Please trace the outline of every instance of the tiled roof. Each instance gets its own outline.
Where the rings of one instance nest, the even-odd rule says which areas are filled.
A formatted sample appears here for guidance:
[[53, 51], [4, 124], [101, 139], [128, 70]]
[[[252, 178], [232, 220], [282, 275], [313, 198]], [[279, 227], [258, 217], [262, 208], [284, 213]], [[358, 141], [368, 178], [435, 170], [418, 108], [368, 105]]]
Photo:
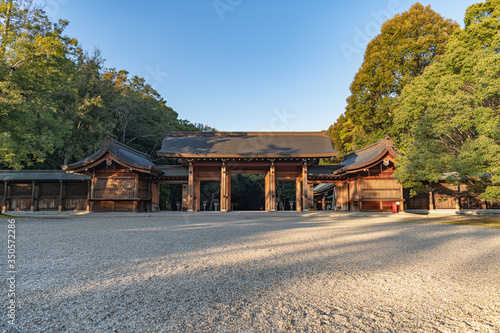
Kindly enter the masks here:
[[317, 166], [312, 166], [308, 167], [307, 171], [308, 173], [308, 177], [313, 177], [330, 176], [336, 171], [342, 167], [339, 165], [319, 165]]
[[353, 170], [355, 170], [367, 167], [377, 162], [382, 158], [388, 153], [393, 157], [395, 157], [400, 154], [398, 154], [394, 147], [393, 141], [388, 139], [389, 138], [385, 138], [371, 145], [349, 154], [344, 156], [343, 161], [339, 165], [340, 168], [333, 173], [336, 175], [341, 174]]
[[336, 184], [334, 183], [322, 183], [315, 186], [314, 185], [313, 191], [315, 195], [324, 193], [334, 188]]
[[161, 149], [157, 154], [173, 158], [229, 158], [233, 157], [252, 158], [319, 158], [336, 156], [338, 152], [334, 150], [331, 139], [325, 134], [321, 132], [217, 132], [213, 133], [201, 132], [172, 132], [164, 138]]
[[82, 160], [67, 166], [67, 170], [81, 170], [98, 161], [108, 153], [109, 153], [116, 162], [132, 168], [141, 170], [146, 172], [161, 173], [156, 167], [148, 155], [132, 148], [109, 137], [103, 141], [99, 150]]
[[86, 181], [91, 180], [89, 176], [82, 175], [74, 173], [69, 173], [65, 171], [55, 170], [24, 170], [20, 171], [0, 170], [0, 180], [3, 181]]

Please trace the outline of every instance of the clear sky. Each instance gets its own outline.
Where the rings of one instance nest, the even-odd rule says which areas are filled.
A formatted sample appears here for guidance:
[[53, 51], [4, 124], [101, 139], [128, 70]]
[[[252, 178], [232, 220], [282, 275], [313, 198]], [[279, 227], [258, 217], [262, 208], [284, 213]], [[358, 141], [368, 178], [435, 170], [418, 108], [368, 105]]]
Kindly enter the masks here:
[[[394, 15], [408, 10], [415, 1], [401, 0], [367, 1], [307, 0], [179, 0], [175, 1], [61, 0], [46, 0], [46, 10], [53, 19], [63, 18], [70, 21], [66, 34], [79, 40], [85, 50], [90, 52], [96, 47], [100, 48], [107, 68], [124, 69], [147, 80], [179, 114], [179, 118], [208, 125], [224, 131], [324, 131], [344, 112], [350, 84], [361, 63], [367, 43], [380, 32], [381, 23]], [[457, 21], [462, 26], [466, 7], [480, 0], [426, 0], [421, 2], [447, 18]]]

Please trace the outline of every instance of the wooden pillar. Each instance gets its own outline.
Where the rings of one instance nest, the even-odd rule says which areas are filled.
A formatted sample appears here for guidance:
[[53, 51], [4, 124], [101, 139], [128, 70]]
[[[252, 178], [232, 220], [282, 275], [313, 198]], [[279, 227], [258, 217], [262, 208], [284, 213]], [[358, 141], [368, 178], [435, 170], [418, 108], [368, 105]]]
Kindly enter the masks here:
[[89, 210], [90, 212], [94, 212], [95, 203], [93, 199], [95, 199], [95, 189], [97, 180], [95, 174], [95, 170], [93, 170], [93, 173], [91, 181], [90, 199], [89, 202]]
[[461, 211], [460, 200], [460, 185], [457, 185], [457, 195], [455, 197], [455, 209], [459, 211], [460, 209]]
[[35, 207], [36, 185], [35, 181], [33, 181], [32, 184], [32, 189], [31, 204], [30, 209], [31, 211], [35, 211], [36, 208]]
[[305, 160], [303, 161], [302, 170], [302, 210], [307, 212], [308, 210], [309, 212], [308, 206], [309, 202], [308, 195], [308, 186], [307, 165], [307, 161]]
[[90, 201], [92, 190], [92, 179], [88, 182], [87, 191], [87, 205], [86, 210], [90, 212], [91, 210], [91, 199]]
[[[198, 179], [196, 181], [195, 193], [195, 197], [194, 199], [196, 204], [195, 205], [195, 211], [198, 212], [200, 211], [201, 199], [201, 181]], [[195, 177], [197, 178], [199, 177]]]
[[134, 191], [133, 195], [134, 199], [133, 204], [133, 212], [136, 213], [138, 212], [138, 206], [139, 188], [139, 177], [137, 174], [136, 177], [134, 180]]
[[97, 180], [95, 174], [95, 170], [93, 170], [93, 175], [91, 181], [91, 191], [90, 195], [91, 199], [95, 199], [95, 189]]
[[2, 208], [1, 212], [6, 212], [7, 210], [8, 191], [9, 189], [8, 183], [6, 180], [4, 183], [4, 195]]
[[276, 173], [274, 161], [271, 161], [270, 169], [268, 173], [269, 178], [265, 177], [268, 181], [269, 205], [269, 211], [276, 211]]
[[302, 179], [299, 177], [297, 177], [296, 180], [296, 211], [301, 212], [302, 210], [302, 199], [301, 201], [302, 193]]
[[226, 173], [227, 177], [226, 183], [227, 193], [226, 191], [227, 197], [227, 210], [228, 212], [232, 210], [231, 205], [231, 174], [228, 172]]
[[312, 184], [308, 184], [308, 209], [313, 211], [315, 210], [314, 195], [314, 190], [313, 192], [314, 185]]
[[400, 208], [401, 212], [404, 212], [406, 208], [405, 205], [406, 205], [406, 201], [404, 199], [404, 189], [402, 184], [400, 184]]
[[405, 208], [404, 191], [403, 186], [404, 185], [400, 184], [400, 197], [399, 206], [398, 208], [399, 212], [405, 212]]
[[159, 205], [160, 191], [160, 187], [158, 183], [151, 183], [151, 211], [156, 212], [157, 212], [160, 210]]
[[268, 212], [270, 211], [270, 180], [269, 182], [270, 177], [270, 173], [268, 170], [265, 175], [265, 190], [264, 188], [265, 194], [264, 192], [265, 198], [265, 211]]
[[358, 173], [356, 181], [357, 192], [358, 202], [358, 211], [362, 211], [362, 199], [361, 184], [360, 177]]
[[429, 193], [429, 210], [433, 210], [435, 209], [434, 202], [434, 198], [432, 188], [432, 184], [431, 186], [431, 191]]
[[350, 184], [349, 180], [346, 181], [347, 191], [347, 211], [350, 211], [351, 209], [351, 199], [350, 195], [351, 197], [350, 188]]
[[326, 198], [327, 197], [323, 196], [322, 201], [322, 210], [326, 210]]
[[228, 191], [227, 184], [227, 169], [226, 162], [224, 159], [222, 162], [221, 168], [221, 172], [220, 193], [220, 211], [223, 212], [228, 212], [227, 201], [228, 196], [227, 191]]
[[60, 181], [59, 198], [59, 204], [58, 211], [60, 212], [64, 210], [64, 185], [62, 181]]
[[194, 169], [193, 162], [189, 160], [188, 186], [187, 187], [187, 211], [192, 213], [195, 209], [194, 202]]
[[[188, 210], [188, 185], [187, 183], [183, 183], [182, 186], [182, 198], [181, 211], [185, 211], [184, 212]], [[172, 207], [172, 209], [176, 210], [177, 209], [176, 207]]]

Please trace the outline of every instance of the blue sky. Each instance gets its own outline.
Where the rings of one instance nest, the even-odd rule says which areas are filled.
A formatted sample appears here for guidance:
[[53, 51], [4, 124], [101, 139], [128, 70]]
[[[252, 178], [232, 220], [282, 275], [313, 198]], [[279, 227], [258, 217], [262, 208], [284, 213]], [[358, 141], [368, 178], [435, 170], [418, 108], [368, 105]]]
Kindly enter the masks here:
[[[344, 112], [350, 84], [362, 61], [366, 45], [380, 30], [381, 24], [388, 18], [407, 10], [415, 2], [403, 0], [376, 1], [218, 0], [141, 1], [93, 0], [45, 0], [46, 10], [53, 19], [63, 18], [71, 21], [65, 33], [78, 39], [87, 52], [100, 47], [107, 68], [124, 69], [147, 80], [179, 114], [179, 118], [208, 125], [224, 131], [325, 131]], [[446, 18], [452, 19], [463, 25], [463, 17], [467, 7], [480, 1], [450, 0], [421, 1]]]

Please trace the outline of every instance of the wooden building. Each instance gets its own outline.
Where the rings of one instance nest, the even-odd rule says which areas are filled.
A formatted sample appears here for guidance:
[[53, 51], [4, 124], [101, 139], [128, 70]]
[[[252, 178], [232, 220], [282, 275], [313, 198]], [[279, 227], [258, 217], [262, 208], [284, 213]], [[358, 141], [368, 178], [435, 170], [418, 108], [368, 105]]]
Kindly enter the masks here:
[[325, 197], [332, 189], [336, 210], [351, 211], [392, 211], [395, 204], [397, 211], [404, 211], [404, 204], [403, 187], [393, 178], [394, 168], [394, 160], [398, 155], [391, 140], [385, 138], [371, 145], [344, 156], [343, 160], [339, 165], [327, 166], [316, 166], [310, 169], [310, 182], [317, 184], [333, 184], [329, 187], [316, 186], [314, 196]]
[[198, 212], [202, 206], [200, 190], [204, 181], [220, 182], [219, 199], [220, 211], [227, 212], [231, 210], [231, 175], [246, 174], [261, 174], [265, 176], [263, 209], [273, 211], [277, 209], [277, 181], [290, 181], [295, 183], [295, 202], [289, 198], [297, 211], [325, 210], [356, 211], [403, 211], [407, 209], [433, 210], [440, 209], [477, 209], [500, 208], [500, 201], [481, 201], [477, 195], [469, 192], [466, 185], [454, 186], [442, 181], [429, 185], [430, 192], [410, 198], [408, 194], [394, 178], [395, 159], [398, 155], [391, 140], [387, 138], [345, 156], [339, 165], [318, 165], [319, 159], [328, 159], [337, 155], [331, 140], [325, 133], [313, 132], [171, 132], [165, 137], [158, 155], [177, 161], [178, 165], [155, 165], [148, 155], [109, 138], [104, 140], [99, 150], [82, 160], [67, 166], [65, 171], [0, 171], [0, 203], [3, 211], [12, 210], [74, 210], [105, 211], [159, 211], [160, 184], [180, 184], [182, 191], [182, 199], [179, 203], [183, 211]]
[[163, 174], [161, 170], [157, 168], [148, 155], [118, 142], [110, 137], [103, 141], [100, 150], [80, 161], [67, 166], [67, 171], [85, 174], [91, 177], [90, 188], [88, 193], [89, 211], [152, 211], [158, 204], [158, 190], [154, 188], [155, 184], [152, 180]]
[[405, 196], [407, 197], [406, 204], [407, 209], [418, 210], [441, 210], [445, 209], [450, 210], [479, 209], [500, 209], [500, 200], [490, 200], [486, 201], [481, 199], [476, 191], [470, 191], [467, 184], [463, 183], [459, 185], [448, 184], [444, 179], [432, 184], [427, 183], [427, 187], [429, 188], [429, 192], [423, 193], [413, 197], [409, 197], [409, 191], [405, 191]]
[[12, 171], [0, 170], [0, 205], [3, 211], [29, 210], [33, 211], [42, 210], [83, 210], [87, 209], [87, 199], [90, 177], [78, 174], [71, 174], [64, 171], [48, 170]]
[[200, 189], [202, 181], [215, 181], [220, 182], [220, 211], [226, 212], [231, 210], [231, 174], [265, 174], [265, 211], [272, 211], [276, 210], [276, 182], [281, 180], [294, 181], [296, 185], [296, 210], [303, 211], [314, 209], [313, 192], [313, 184], [308, 181], [308, 168], [316, 163], [320, 158], [330, 158], [335, 156], [339, 153], [334, 150], [331, 139], [324, 133], [310, 132], [198, 132], [179, 132], [168, 134], [163, 141], [161, 150], [157, 154], [168, 158], [176, 159], [187, 168], [188, 176], [183, 198], [188, 211], [200, 211]]

